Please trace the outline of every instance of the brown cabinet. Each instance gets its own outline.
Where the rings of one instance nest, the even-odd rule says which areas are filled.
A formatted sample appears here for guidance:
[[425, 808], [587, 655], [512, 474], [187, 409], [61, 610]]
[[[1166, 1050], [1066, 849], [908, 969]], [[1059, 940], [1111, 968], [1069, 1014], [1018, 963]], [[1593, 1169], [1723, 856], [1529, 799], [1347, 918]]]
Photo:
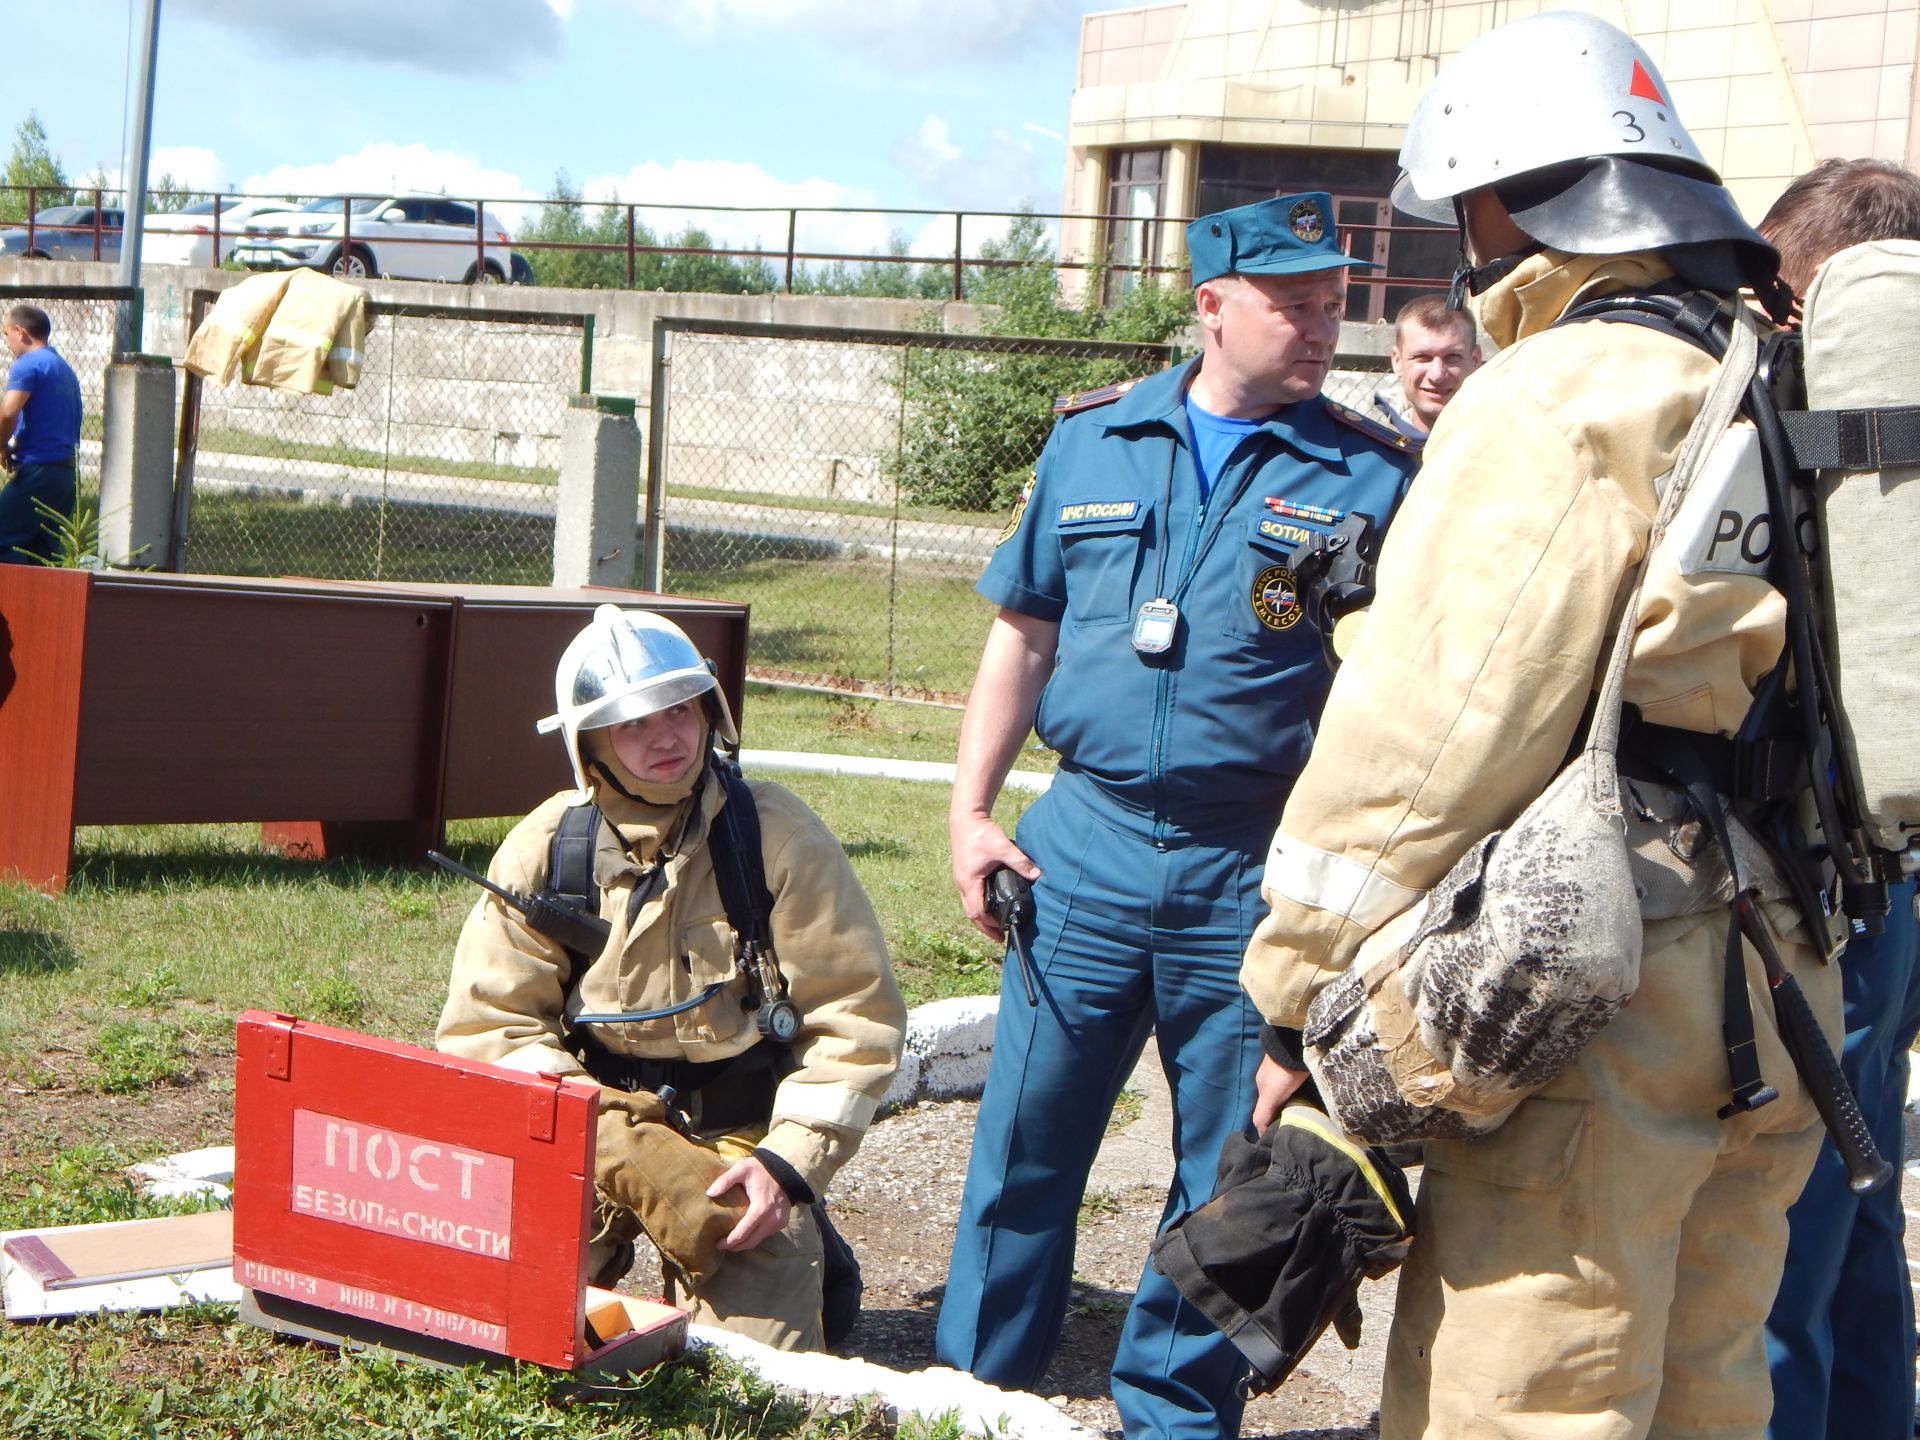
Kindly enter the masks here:
[[0, 875], [58, 891], [68, 882], [74, 825], [260, 821], [269, 841], [317, 857], [345, 852], [410, 858], [439, 843], [448, 819], [522, 813], [571, 781], [560, 744], [533, 727], [553, 709], [553, 673], [561, 652], [597, 604], [608, 601], [654, 610], [681, 625], [715, 665], [736, 715], [741, 713], [748, 607], [626, 590], [337, 582], [68, 571], [0, 564]]

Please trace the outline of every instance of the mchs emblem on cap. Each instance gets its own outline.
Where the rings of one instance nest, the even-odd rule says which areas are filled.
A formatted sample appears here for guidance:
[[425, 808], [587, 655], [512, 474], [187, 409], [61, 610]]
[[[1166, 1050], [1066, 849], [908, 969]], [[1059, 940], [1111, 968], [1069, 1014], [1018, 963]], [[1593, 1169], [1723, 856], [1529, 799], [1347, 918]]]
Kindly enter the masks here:
[[1281, 196], [1197, 218], [1186, 229], [1192, 281], [1196, 286], [1226, 274], [1287, 276], [1341, 268], [1377, 268], [1376, 262], [1345, 254], [1336, 239], [1332, 196], [1325, 191]]

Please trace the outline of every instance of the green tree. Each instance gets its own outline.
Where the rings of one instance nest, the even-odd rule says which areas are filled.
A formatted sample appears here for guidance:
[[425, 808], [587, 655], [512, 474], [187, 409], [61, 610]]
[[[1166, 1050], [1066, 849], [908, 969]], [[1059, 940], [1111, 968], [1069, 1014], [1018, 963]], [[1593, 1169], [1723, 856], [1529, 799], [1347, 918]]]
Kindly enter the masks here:
[[877, 254], [873, 260], [837, 260], [811, 270], [795, 273], [795, 292], [826, 295], [935, 300], [951, 297], [951, 273], [945, 266], [910, 263], [911, 247], [906, 235], [896, 230], [892, 234], [884, 257]]
[[[641, 287], [684, 293], [701, 292], [731, 294], [765, 293], [779, 287], [773, 268], [764, 259], [738, 260], [728, 256], [692, 254], [647, 257], [659, 262], [656, 284]], [[669, 246], [690, 251], [724, 248], [704, 229], [690, 225], [666, 242]]]
[[[19, 125], [4, 174], [4, 184], [8, 187], [50, 187], [34, 197], [33, 203], [41, 208], [70, 202], [70, 197], [62, 188], [68, 184], [65, 172], [50, 150], [46, 132], [35, 112]], [[29, 197], [26, 188], [9, 188], [0, 192], [0, 220], [19, 221], [26, 219], [29, 211]]]
[[[779, 277], [773, 266], [760, 254], [744, 260], [712, 255], [656, 253], [662, 249], [707, 250], [721, 248], [707, 232], [692, 225], [663, 243], [645, 224], [634, 221], [633, 242], [637, 250], [630, 288], [627, 270], [628, 208], [615, 196], [600, 206], [588, 206], [581, 188], [563, 170], [556, 173], [554, 182], [531, 227], [522, 229], [518, 237], [541, 286], [554, 287], [660, 290], [683, 292], [764, 293], [779, 287]], [[538, 249], [539, 244], [609, 246], [604, 250]]]
[[[1025, 483], [1053, 422], [1053, 401], [1059, 396], [1110, 384], [1143, 373], [1139, 362], [1106, 358], [931, 350], [912, 353], [899, 385], [907, 405], [907, 423], [896, 473], [899, 485], [914, 501], [978, 510], [1009, 507]], [[988, 336], [1164, 342], [1192, 320], [1191, 293], [1176, 284], [1139, 283], [1112, 306], [1071, 307], [1061, 302], [1055, 256], [1042, 221], [1028, 213], [1017, 218], [1005, 237], [981, 245], [980, 257], [1004, 263], [967, 270], [967, 297], [989, 308], [981, 326]], [[1088, 296], [1101, 294], [1101, 271], [1086, 272]]]
[[177, 213], [196, 201], [207, 197], [186, 187], [186, 182], [177, 179], [169, 173], [164, 173], [156, 180], [150, 181], [147, 193], [146, 212], [154, 214]]
[[[557, 172], [545, 204], [540, 206], [533, 227], [521, 230], [519, 240], [533, 243], [524, 252], [541, 286], [576, 288], [624, 288], [626, 281], [625, 254], [608, 251], [532, 248], [542, 243], [572, 245], [589, 244], [626, 246], [625, 209], [615, 201], [598, 207], [586, 207], [582, 191], [563, 170]], [[652, 237], [641, 227], [634, 236], [637, 244], [653, 244]]]

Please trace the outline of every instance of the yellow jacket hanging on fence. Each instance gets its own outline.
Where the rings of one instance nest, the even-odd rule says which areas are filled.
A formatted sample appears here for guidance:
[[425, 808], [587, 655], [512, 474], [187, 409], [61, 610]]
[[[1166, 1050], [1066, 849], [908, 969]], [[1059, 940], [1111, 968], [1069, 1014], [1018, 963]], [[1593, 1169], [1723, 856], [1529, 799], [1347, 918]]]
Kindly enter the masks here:
[[369, 318], [365, 291], [308, 269], [252, 277], [225, 291], [190, 342], [185, 363], [190, 370], [226, 384], [238, 368], [244, 383], [303, 393], [327, 394], [337, 385], [351, 389], [359, 379]]
[[188, 370], [222, 384], [230, 383], [244, 358], [253, 352], [286, 291], [293, 272], [271, 272], [250, 277], [224, 291], [191, 338], [184, 362]]

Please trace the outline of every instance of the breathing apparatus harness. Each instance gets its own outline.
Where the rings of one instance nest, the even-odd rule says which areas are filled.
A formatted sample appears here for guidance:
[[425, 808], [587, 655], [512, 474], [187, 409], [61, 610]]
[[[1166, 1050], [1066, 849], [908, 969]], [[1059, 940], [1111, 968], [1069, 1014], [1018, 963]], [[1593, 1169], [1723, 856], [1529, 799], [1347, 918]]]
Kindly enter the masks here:
[[[1863, 1193], [1884, 1183], [1893, 1171], [1876, 1150], [1854, 1098], [1796, 981], [1786, 972], [1751, 891], [1742, 883], [1719, 795], [1773, 857], [1807, 929], [1830, 960], [1846, 939], [1829, 897], [1836, 881], [1840, 910], [1869, 934], [1880, 933], [1888, 907], [1887, 881], [1899, 875], [1899, 857], [1870, 843], [1849, 777], [1854, 774], [1819, 621], [1815, 567], [1823, 561], [1812, 528], [1799, 522], [1812, 509], [1814, 470], [1920, 463], [1920, 437], [1908, 436], [1904, 446], [1848, 444], [1861, 430], [1860, 412], [1806, 410], [1797, 333], [1781, 331], [1767, 337], [1741, 410], [1756, 428], [1772, 541], [1767, 561], [1768, 580], [1786, 599], [1786, 645], [1781, 661], [1760, 681], [1740, 730], [1732, 739], [1635, 721], [1622, 726], [1621, 766], [1682, 788], [1720, 846], [1735, 889], [1726, 960], [1724, 1033], [1733, 1092], [1721, 1118], [1764, 1106], [1778, 1095], [1760, 1076], [1740, 944], [1743, 935], [1762, 957], [1783, 1039], [1848, 1167], [1853, 1190]], [[1650, 289], [1612, 294], [1572, 307], [1556, 324], [1600, 320], [1643, 325], [1687, 341], [1718, 359], [1729, 346], [1732, 319], [1719, 296], [1671, 282]], [[1808, 796], [1820, 835], [1816, 844], [1801, 822]]]
[[[589, 1026], [642, 1023], [682, 1014], [716, 999], [733, 978], [731, 974], [672, 1005], [644, 1011], [580, 1014], [570, 1017], [566, 1045], [597, 1081], [625, 1090], [651, 1090], [668, 1098], [700, 1092], [726, 1076], [731, 1081], [767, 1072], [769, 1081], [791, 1068], [789, 1050], [801, 1020], [774, 952], [771, 929], [772, 898], [767, 886], [757, 807], [735, 761], [716, 749], [709, 759], [726, 797], [706, 838], [725, 912], [736, 937], [735, 972], [747, 981], [743, 1006], [754, 1013], [762, 1041], [736, 1057], [708, 1062], [644, 1058], [617, 1054], [593, 1037]], [[531, 928], [560, 945], [571, 960], [568, 993], [606, 945], [612, 926], [599, 915], [594, 860], [604, 816], [597, 803], [566, 809], [549, 844], [547, 884], [528, 897], [517, 896], [437, 853], [434, 861], [484, 886], [523, 917]], [[665, 886], [664, 869], [657, 865], [644, 872], [629, 901], [629, 920]], [[749, 1086], [771, 1104], [771, 1083]], [[708, 1104], [702, 1122], [718, 1123]]]

